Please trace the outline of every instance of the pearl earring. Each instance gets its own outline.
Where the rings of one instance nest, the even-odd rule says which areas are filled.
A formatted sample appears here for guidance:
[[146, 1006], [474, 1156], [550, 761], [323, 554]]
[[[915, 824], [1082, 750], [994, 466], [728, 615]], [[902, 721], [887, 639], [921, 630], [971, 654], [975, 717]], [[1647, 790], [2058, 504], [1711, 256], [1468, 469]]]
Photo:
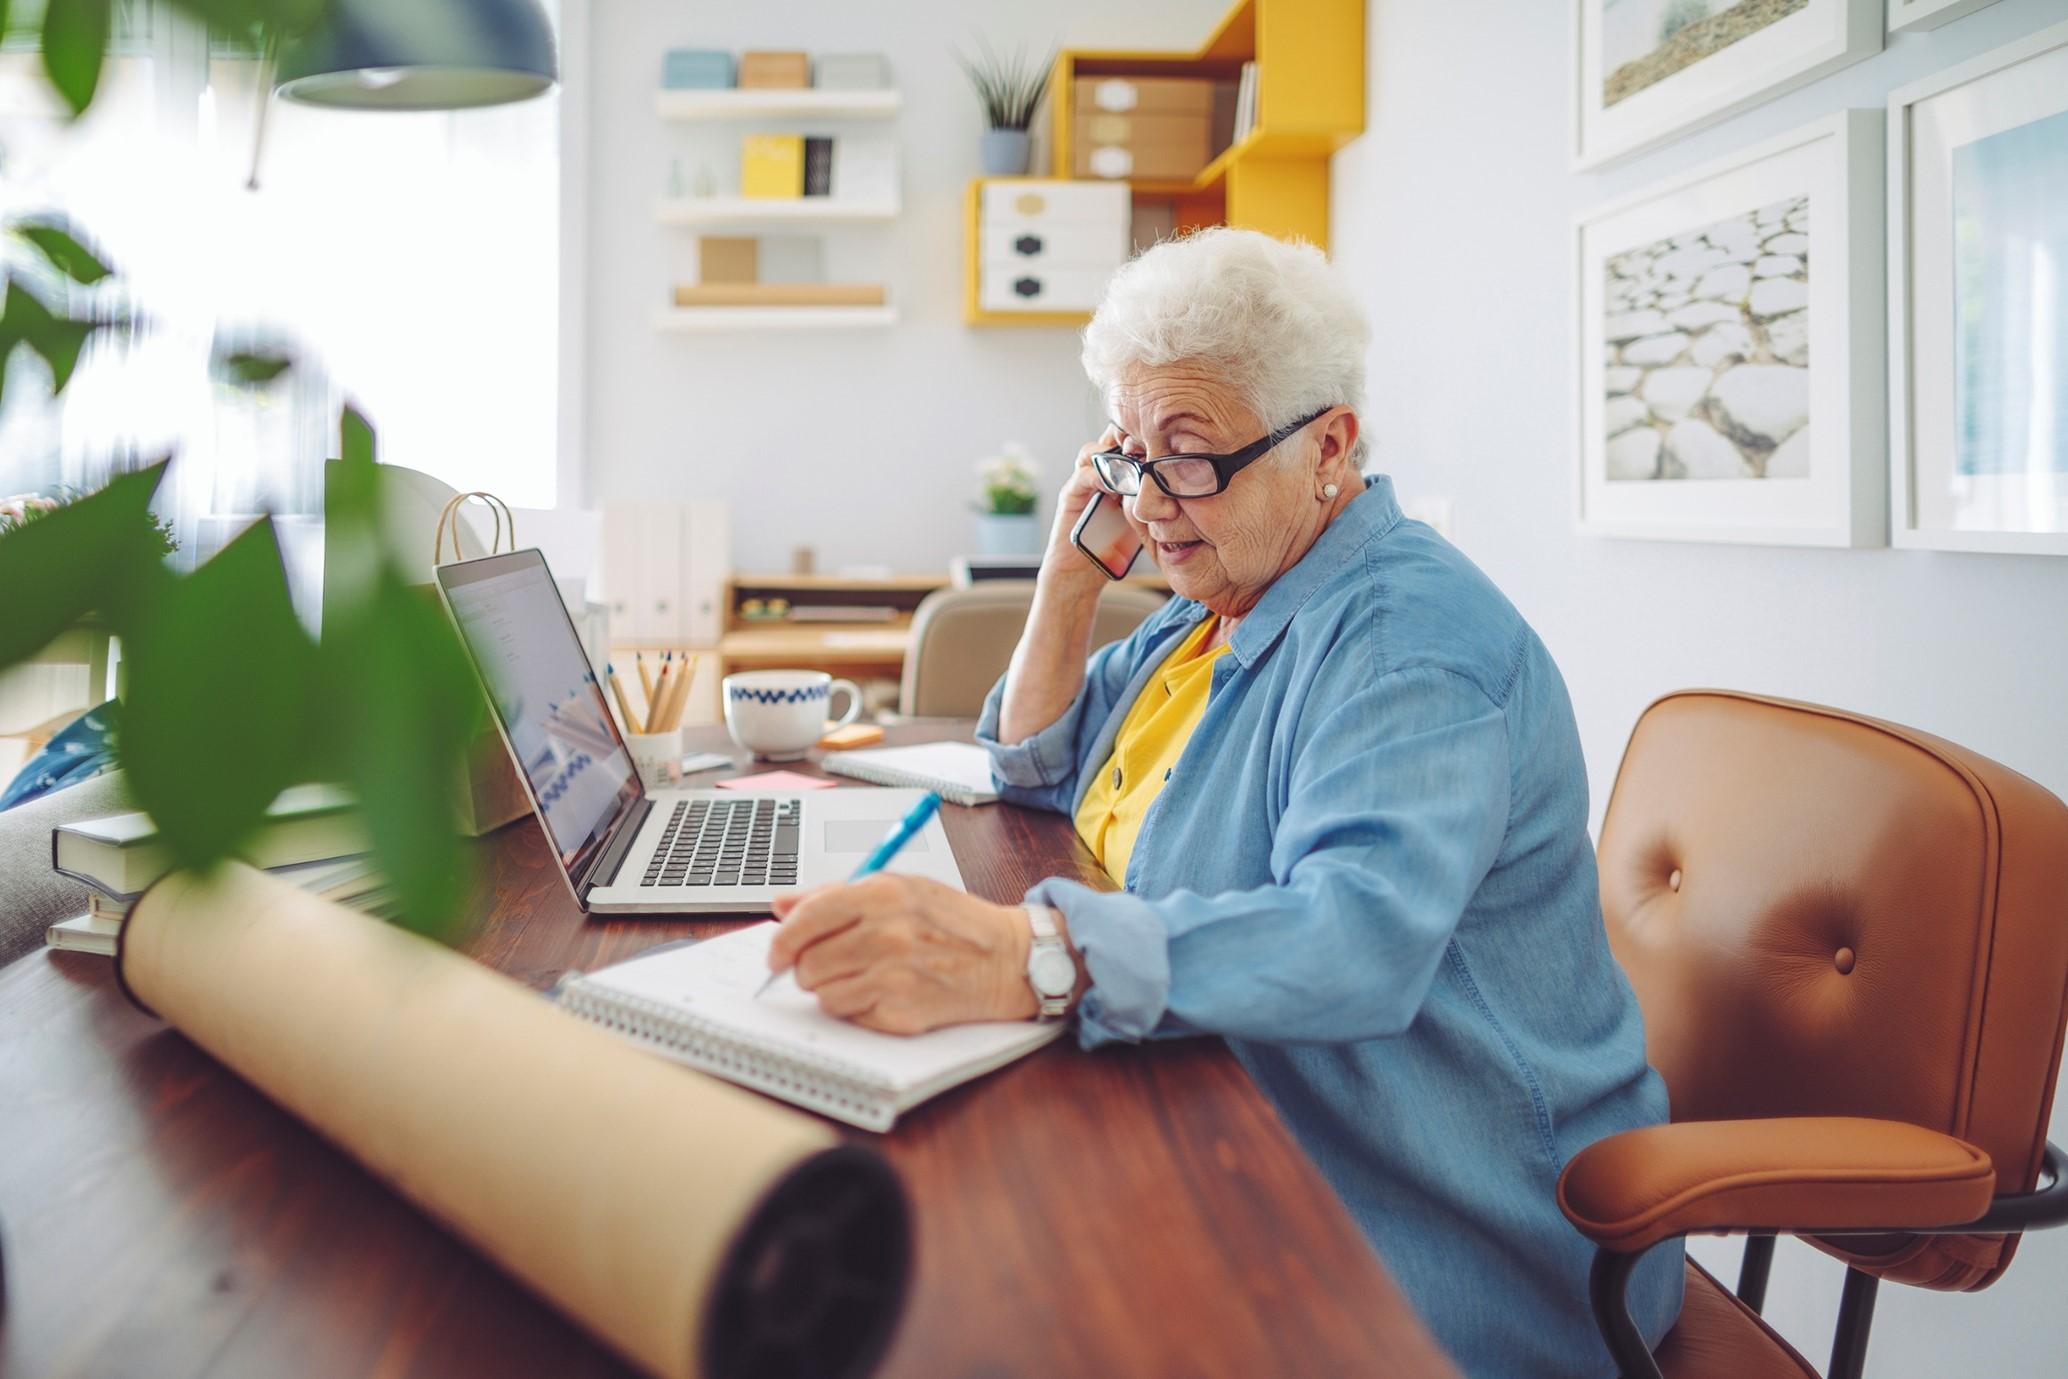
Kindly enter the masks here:
[[1327, 483], [1323, 489], [1323, 495], [1324, 499], [1332, 499], [1338, 494], [1339, 490], [1338, 486], [1333, 483]]

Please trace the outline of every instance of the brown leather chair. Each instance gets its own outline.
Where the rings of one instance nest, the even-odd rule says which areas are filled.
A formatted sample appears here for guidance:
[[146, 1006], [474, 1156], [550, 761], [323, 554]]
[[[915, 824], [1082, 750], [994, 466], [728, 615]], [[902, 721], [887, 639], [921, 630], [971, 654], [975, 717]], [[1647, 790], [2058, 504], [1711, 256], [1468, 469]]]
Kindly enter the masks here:
[[[1619, 771], [1598, 846], [1603, 907], [1612, 944], [1644, 1008], [1649, 1056], [1670, 1089], [1672, 1123], [1611, 1136], [1573, 1157], [1558, 1186], [1565, 1215], [1596, 1244], [1593, 1309], [1626, 1379], [1799, 1379], [1817, 1372], [1759, 1319], [1775, 1233], [1801, 1236], [1849, 1265], [1829, 1370], [1832, 1379], [1860, 1376], [1879, 1279], [1950, 1291], [1984, 1288], [2009, 1266], [2021, 1230], [2068, 1221], [2063, 1153], [2045, 1141], [2068, 1011], [2068, 805], [1999, 763], [1922, 732], [1829, 708], [1733, 692], [1689, 690], [1664, 697], [1640, 716]], [[1624, 1306], [1624, 1287], [1639, 1257], [1654, 1244], [1693, 1233], [1750, 1234], [1735, 1298], [1690, 1261], [1682, 1317], [1655, 1354], [1648, 1353]]]
[[[994, 580], [930, 593], [916, 609], [901, 684], [899, 712], [904, 717], [977, 717], [990, 690], [1004, 672], [1025, 625], [1036, 587], [1032, 580]], [[1113, 582], [1102, 591], [1090, 645], [1093, 650], [1125, 637], [1168, 600], [1166, 592], [1139, 584]]]

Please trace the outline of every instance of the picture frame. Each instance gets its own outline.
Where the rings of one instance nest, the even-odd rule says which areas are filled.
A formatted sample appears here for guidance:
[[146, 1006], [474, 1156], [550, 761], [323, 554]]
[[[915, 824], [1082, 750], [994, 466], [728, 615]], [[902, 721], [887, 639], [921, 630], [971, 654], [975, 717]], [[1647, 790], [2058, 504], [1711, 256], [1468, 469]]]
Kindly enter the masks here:
[[1882, 110], [1842, 111], [1579, 215], [1574, 228], [1575, 293], [1576, 521], [1582, 531], [1610, 537], [1862, 548], [1885, 544], [1887, 532]]
[[1889, 33], [1930, 31], [1993, 4], [1997, 0], [1887, 0], [1887, 29]]
[[1880, 51], [1885, 43], [1882, 0], [1572, 0], [1574, 96], [1573, 167], [1585, 170], [1645, 150], [1805, 84]]
[[2059, 190], [2068, 180], [2068, 24], [2058, 24], [1891, 92], [1888, 101], [1889, 478], [1892, 544], [1909, 549], [2068, 555], [2068, 199]]

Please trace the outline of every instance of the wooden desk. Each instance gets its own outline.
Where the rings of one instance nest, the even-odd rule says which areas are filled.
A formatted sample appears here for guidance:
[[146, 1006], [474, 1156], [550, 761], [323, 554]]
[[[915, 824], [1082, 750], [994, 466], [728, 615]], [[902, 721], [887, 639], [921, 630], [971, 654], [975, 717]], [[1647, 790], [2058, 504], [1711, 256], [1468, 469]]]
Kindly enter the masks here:
[[[0, 971], [0, 1211], [4, 1219], [8, 1297], [0, 1326], [0, 1372], [14, 1379], [58, 1376], [597, 1376], [628, 1373], [615, 1357], [174, 1032], [122, 1001], [105, 958], [46, 951]], [[876, 1143], [902, 1175], [913, 1200], [918, 1244], [914, 1290], [881, 1374], [900, 1377], [1366, 1375], [1456, 1377], [1334, 1197], [1223, 1045], [1204, 1040], [1085, 1054], [1066, 1042], [916, 1109]], [[541, 990], [566, 970], [619, 961], [654, 943], [715, 928], [710, 922], [581, 919], [529, 817], [485, 839], [484, 921], [466, 948], [481, 961]], [[1044, 874], [1104, 878], [1060, 818], [1001, 805], [942, 813], [971, 890], [1004, 901]], [[925, 740], [939, 725], [906, 725], [892, 740]]]

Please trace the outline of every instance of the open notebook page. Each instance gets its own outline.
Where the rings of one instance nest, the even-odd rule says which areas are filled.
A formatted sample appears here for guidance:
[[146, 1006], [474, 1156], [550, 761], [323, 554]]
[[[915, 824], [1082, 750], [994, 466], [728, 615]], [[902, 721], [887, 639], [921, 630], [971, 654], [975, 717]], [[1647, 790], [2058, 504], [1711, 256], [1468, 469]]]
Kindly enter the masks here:
[[754, 994], [768, 976], [767, 953], [778, 925], [758, 922], [734, 932], [587, 974], [585, 982], [665, 1004], [748, 1042], [760, 1042], [864, 1068], [898, 1094], [959, 1081], [1048, 1041], [1062, 1031], [1059, 1023], [1001, 1022], [955, 1026], [911, 1037], [879, 1033], [824, 1014], [815, 996], [801, 990], [787, 974], [757, 1000]]

